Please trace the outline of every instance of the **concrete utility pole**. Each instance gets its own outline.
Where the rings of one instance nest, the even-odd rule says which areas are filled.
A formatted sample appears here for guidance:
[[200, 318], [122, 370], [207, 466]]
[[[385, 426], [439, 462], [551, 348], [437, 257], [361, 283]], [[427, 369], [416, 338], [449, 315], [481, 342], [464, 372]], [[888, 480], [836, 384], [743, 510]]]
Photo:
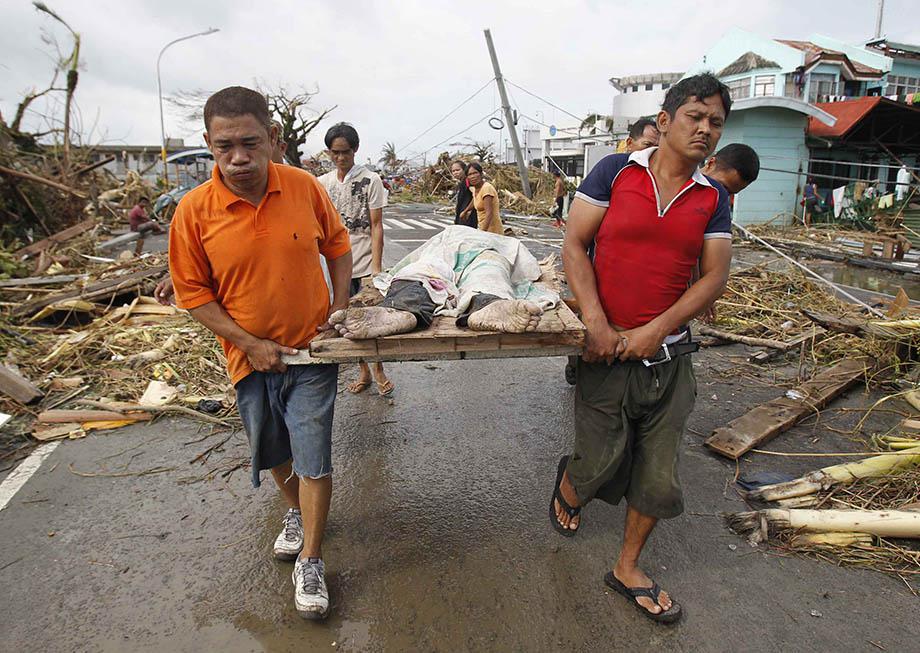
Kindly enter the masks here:
[[877, 20], [876, 21], [875, 38], [877, 39], [881, 37], [882, 31], [882, 24], [884, 9], [885, 0], [878, 0]]
[[515, 153], [518, 168], [521, 179], [523, 193], [529, 199], [533, 198], [529, 182], [528, 167], [521, 150], [516, 127], [513, 123], [513, 118], [499, 64], [489, 29], [485, 29], [484, 32], [499, 92], [506, 123], [508, 127], [510, 136]]

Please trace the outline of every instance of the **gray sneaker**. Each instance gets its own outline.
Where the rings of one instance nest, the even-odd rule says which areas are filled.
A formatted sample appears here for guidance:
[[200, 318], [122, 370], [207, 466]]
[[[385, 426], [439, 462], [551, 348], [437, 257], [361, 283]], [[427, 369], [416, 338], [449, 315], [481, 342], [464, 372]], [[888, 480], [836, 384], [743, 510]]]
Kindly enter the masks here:
[[281, 560], [294, 560], [299, 554], [303, 546], [303, 526], [302, 517], [300, 511], [296, 509], [289, 508], [285, 516], [283, 522], [283, 528], [281, 532], [277, 537], [274, 544], [273, 551], [275, 558]]
[[324, 576], [324, 564], [321, 559], [314, 558], [310, 559], [297, 559], [292, 576], [295, 589], [295, 607], [299, 615], [303, 618], [317, 620], [326, 618], [329, 606], [328, 592]]

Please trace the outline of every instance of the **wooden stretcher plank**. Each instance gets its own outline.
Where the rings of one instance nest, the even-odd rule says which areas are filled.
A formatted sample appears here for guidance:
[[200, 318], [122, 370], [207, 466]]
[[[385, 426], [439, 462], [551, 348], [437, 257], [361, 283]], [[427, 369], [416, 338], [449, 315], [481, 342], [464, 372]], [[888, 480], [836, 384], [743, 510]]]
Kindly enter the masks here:
[[704, 444], [721, 455], [736, 459], [752, 449], [794, 426], [797, 422], [821, 408], [864, 377], [869, 363], [865, 358], [845, 360], [821, 372], [811, 380], [795, 388], [794, 393], [804, 398], [795, 400], [786, 395], [755, 407], [747, 413], [714, 431]]

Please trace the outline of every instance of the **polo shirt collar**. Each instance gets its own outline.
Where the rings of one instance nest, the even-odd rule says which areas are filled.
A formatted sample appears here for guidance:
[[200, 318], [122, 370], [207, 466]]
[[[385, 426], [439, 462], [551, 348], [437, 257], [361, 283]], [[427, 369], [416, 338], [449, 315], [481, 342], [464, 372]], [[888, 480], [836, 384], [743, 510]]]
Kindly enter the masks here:
[[[629, 163], [634, 163], [648, 169], [650, 165], [650, 160], [652, 155], [659, 147], [651, 147], [631, 153], [628, 159]], [[706, 187], [713, 187], [699, 167], [695, 169], [691, 178], [696, 183]]]
[[[212, 183], [221, 201], [222, 205], [226, 208], [239, 201], [245, 201], [231, 191], [224, 182], [218, 166], [214, 165], [212, 172]], [[280, 176], [277, 171], [276, 164], [270, 161], [268, 169], [268, 178], [266, 190], [266, 196], [274, 192], [281, 192]]]

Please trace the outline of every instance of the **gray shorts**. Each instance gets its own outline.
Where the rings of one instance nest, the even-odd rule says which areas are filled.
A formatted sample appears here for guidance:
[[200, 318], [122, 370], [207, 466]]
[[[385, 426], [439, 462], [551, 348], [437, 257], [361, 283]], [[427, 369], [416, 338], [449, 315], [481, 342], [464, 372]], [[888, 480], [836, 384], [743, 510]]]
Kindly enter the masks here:
[[293, 459], [293, 470], [299, 477], [320, 478], [332, 473], [331, 440], [338, 371], [338, 365], [292, 365], [283, 373], [253, 372], [236, 384], [237, 404], [250, 444], [252, 460], [252, 482], [254, 487], [260, 487], [260, 472], [273, 468]]

